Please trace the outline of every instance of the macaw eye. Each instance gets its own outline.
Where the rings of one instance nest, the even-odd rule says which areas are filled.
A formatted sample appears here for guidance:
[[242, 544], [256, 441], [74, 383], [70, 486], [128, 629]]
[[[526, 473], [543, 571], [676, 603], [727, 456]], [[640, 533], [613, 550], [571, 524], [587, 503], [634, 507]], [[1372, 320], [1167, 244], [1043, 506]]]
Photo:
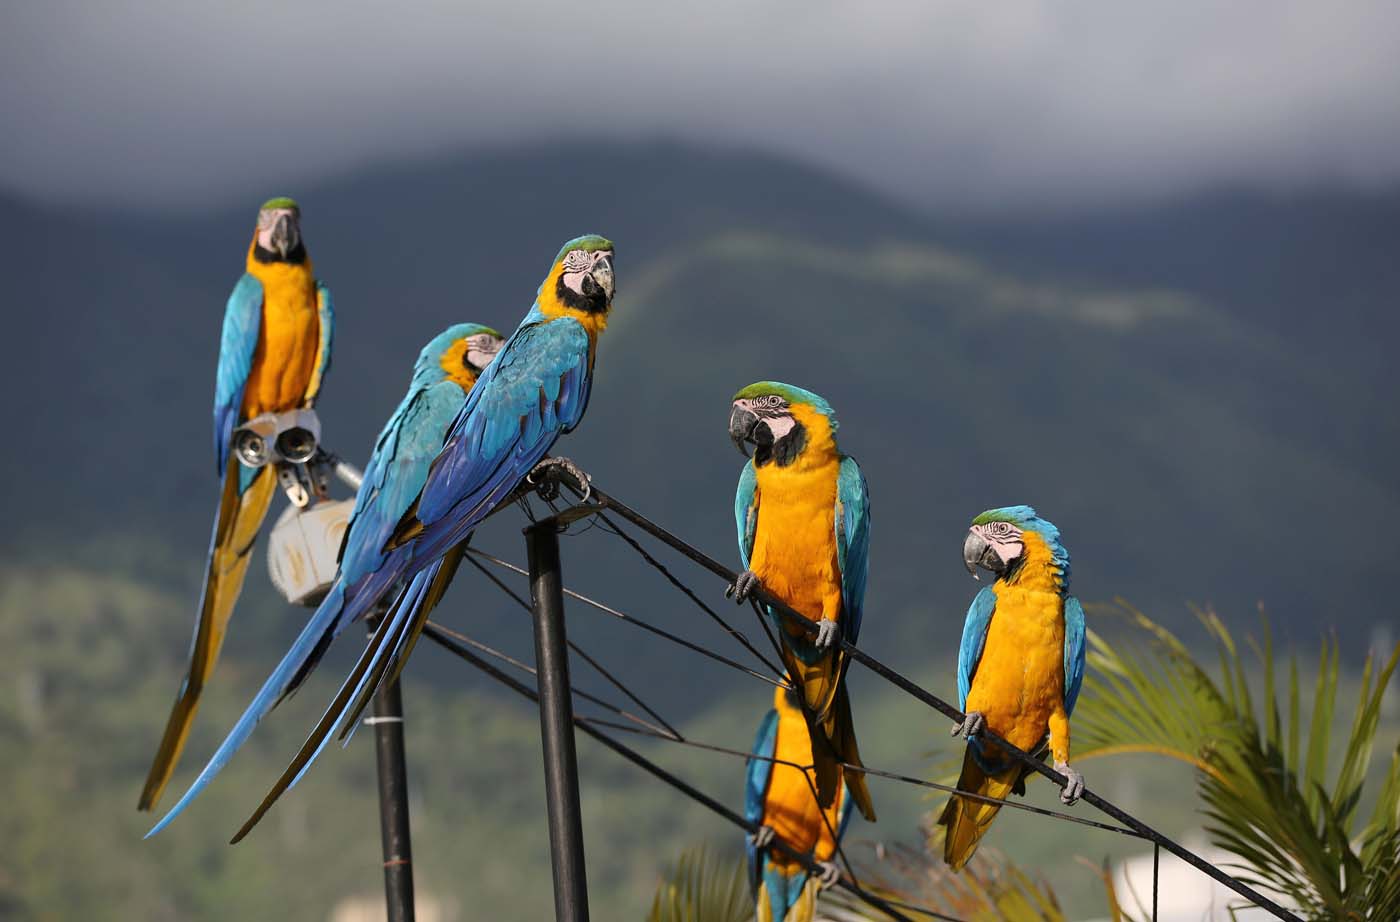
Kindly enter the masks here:
[[768, 395], [764, 397], [763, 396], [761, 406], [768, 408], [777, 408], [781, 406], [783, 402], [781, 397], [774, 395]]
[[1010, 525], [1005, 522], [996, 522], [991, 524], [990, 530], [993, 535], [1000, 537], [1004, 537], [1010, 535], [1012, 530]]
[[567, 272], [575, 272], [582, 271], [588, 268], [591, 262], [588, 254], [582, 250], [574, 250], [567, 253], [564, 262], [564, 267]]

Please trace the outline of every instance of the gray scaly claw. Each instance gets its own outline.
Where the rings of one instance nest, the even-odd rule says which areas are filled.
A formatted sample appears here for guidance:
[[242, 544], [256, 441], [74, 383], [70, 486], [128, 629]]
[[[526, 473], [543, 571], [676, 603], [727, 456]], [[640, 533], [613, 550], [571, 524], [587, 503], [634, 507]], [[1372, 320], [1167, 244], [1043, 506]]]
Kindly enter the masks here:
[[840, 625], [834, 620], [824, 618], [817, 621], [818, 631], [813, 644], [820, 650], [824, 650], [830, 647], [837, 641], [840, 631]]
[[580, 503], [586, 503], [591, 495], [590, 477], [567, 457], [550, 457], [538, 462], [527, 476], [526, 481], [534, 486], [542, 499], [550, 502], [559, 496], [559, 479], [564, 475], [574, 482], [576, 488], [581, 495]]
[[727, 587], [725, 593], [726, 597], [733, 598], [736, 603], [741, 605], [748, 600], [750, 594], [761, 585], [757, 576], [751, 570], [747, 569], [738, 575], [734, 583]]
[[962, 723], [953, 726], [950, 735], [954, 737], [961, 735], [966, 739], [970, 739], [974, 735], [981, 732], [985, 725], [985, 717], [981, 711], [968, 711]]
[[817, 862], [817, 866], [821, 869], [821, 873], [817, 876], [818, 883], [821, 890], [826, 890], [834, 886], [841, 876], [840, 870], [836, 863], [828, 861], [826, 862]]
[[767, 847], [772, 841], [775, 835], [775, 831], [771, 826], [761, 825], [758, 829], [752, 836], [753, 842], [756, 849], [761, 850]]
[[1065, 776], [1067, 781], [1061, 792], [1060, 797], [1063, 804], [1072, 806], [1083, 794], [1085, 787], [1084, 777], [1080, 772], [1073, 768], [1066, 762], [1057, 762], [1054, 765], [1055, 770]]

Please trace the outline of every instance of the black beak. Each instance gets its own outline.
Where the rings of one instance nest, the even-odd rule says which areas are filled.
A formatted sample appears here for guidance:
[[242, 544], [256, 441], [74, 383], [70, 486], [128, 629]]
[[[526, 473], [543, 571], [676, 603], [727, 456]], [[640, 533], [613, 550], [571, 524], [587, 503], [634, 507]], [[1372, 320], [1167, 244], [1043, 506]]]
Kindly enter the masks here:
[[729, 424], [729, 435], [740, 452], [747, 458], [749, 454], [745, 443], [754, 435], [759, 422], [759, 417], [752, 410], [735, 404], [732, 409]]
[[609, 257], [602, 257], [595, 263], [591, 272], [592, 279], [602, 290], [607, 300], [611, 301], [615, 293], [615, 279], [612, 265]]
[[980, 579], [976, 571], [976, 567], [980, 566], [992, 572], [998, 576], [1004, 575], [1005, 567], [1000, 557], [986, 540], [974, 531], [969, 531], [963, 547], [963, 559], [968, 572], [976, 579]]
[[271, 241], [280, 256], [284, 261], [296, 248], [299, 241], [297, 229], [290, 216], [283, 213], [277, 220], [272, 232]]

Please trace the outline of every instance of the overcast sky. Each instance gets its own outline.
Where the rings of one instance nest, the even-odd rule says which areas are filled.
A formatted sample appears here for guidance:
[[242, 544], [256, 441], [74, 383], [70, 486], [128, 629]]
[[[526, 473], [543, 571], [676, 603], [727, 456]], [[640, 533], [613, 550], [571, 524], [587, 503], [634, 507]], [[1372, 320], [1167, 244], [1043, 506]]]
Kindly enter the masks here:
[[1371, 185], [1400, 181], [1400, 4], [1390, 0], [1159, 0], [996, 0], [992, 2], [760, 0], [464, 3], [459, 0], [190, 2], [186, 0], [14, 0], [0, 12], [0, 186], [38, 199], [193, 207], [274, 183], [303, 182], [379, 162], [540, 138], [674, 137], [790, 153], [942, 207], [1063, 206], [1161, 196], [1228, 181], [1278, 186], [1335, 181]]

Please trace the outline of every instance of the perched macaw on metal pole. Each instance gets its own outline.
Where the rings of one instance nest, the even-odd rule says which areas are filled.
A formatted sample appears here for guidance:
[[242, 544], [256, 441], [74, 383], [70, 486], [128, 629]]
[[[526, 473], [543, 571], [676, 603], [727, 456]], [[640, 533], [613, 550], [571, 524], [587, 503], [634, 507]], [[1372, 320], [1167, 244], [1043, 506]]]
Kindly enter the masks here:
[[216, 468], [222, 483], [188, 669], [140, 797], [139, 810], [152, 810], [168, 783], [186, 743], [204, 686], [214, 669], [243, 583], [251, 552], [278, 482], [276, 470], [263, 459], [247, 457], [240, 444], [266, 450], [260, 439], [238, 440], [239, 428], [258, 418], [313, 407], [331, 362], [334, 308], [329, 290], [315, 278], [300, 229], [300, 207], [290, 198], [273, 198], [262, 205], [246, 259], [246, 271], [236, 285], [226, 307], [217, 372], [213, 415]]
[[863, 773], [841, 765], [861, 766], [845, 679], [848, 660], [836, 640], [840, 633], [854, 643], [859, 636], [868, 568], [870, 506], [866, 481], [854, 459], [839, 452], [834, 436], [838, 424], [831, 406], [817, 394], [789, 385], [766, 380], [741, 389], [733, 399], [728, 432], [743, 454], [750, 443], [756, 450], [741, 472], [735, 504], [740, 552], [745, 569], [729, 592], [742, 604], [758, 585], [819, 625], [819, 633], [812, 639], [797, 626], [777, 618], [784, 664], [801, 691], [811, 730], [819, 803], [826, 808], [833, 803], [844, 775], [856, 805], [869, 822], [876, 818]]
[[[1030, 770], [978, 736], [985, 726], [1020, 749], [1042, 755], [1048, 747], [1056, 770], [1069, 779], [1061, 794], [1062, 803], [1072, 804], [1084, 790], [1083, 776], [1069, 765], [1070, 719], [1081, 685], [1086, 661], [1084, 608], [1069, 592], [1070, 558], [1056, 527], [1025, 505], [988, 510], [974, 519], [964, 542], [964, 563], [975, 578], [977, 566], [991, 571], [998, 578], [976, 595], [967, 614], [958, 657], [959, 702], [966, 719], [951, 732], [969, 740], [957, 788], [998, 800], [1025, 792], [1025, 778]], [[937, 822], [946, 828], [944, 858], [956, 870], [967, 864], [1001, 805], [952, 795]]]
[[149, 834], [159, 832], [207, 786], [252, 733], [257, 723], [283, 698], [299, 686], [340, 631], [364, 608], [348, 606], [348, 598], [384, 563], [383, 543], [424, 483], [448, 429], [477, 380], [498, 353], [503, 341], [495, 329], [465, 322], [448, 328], [425, 345], [415, 363], [409, 389], [378, 437], [361, 482], [341, 549], [337, 581], [267, 681], [190, 788]]

